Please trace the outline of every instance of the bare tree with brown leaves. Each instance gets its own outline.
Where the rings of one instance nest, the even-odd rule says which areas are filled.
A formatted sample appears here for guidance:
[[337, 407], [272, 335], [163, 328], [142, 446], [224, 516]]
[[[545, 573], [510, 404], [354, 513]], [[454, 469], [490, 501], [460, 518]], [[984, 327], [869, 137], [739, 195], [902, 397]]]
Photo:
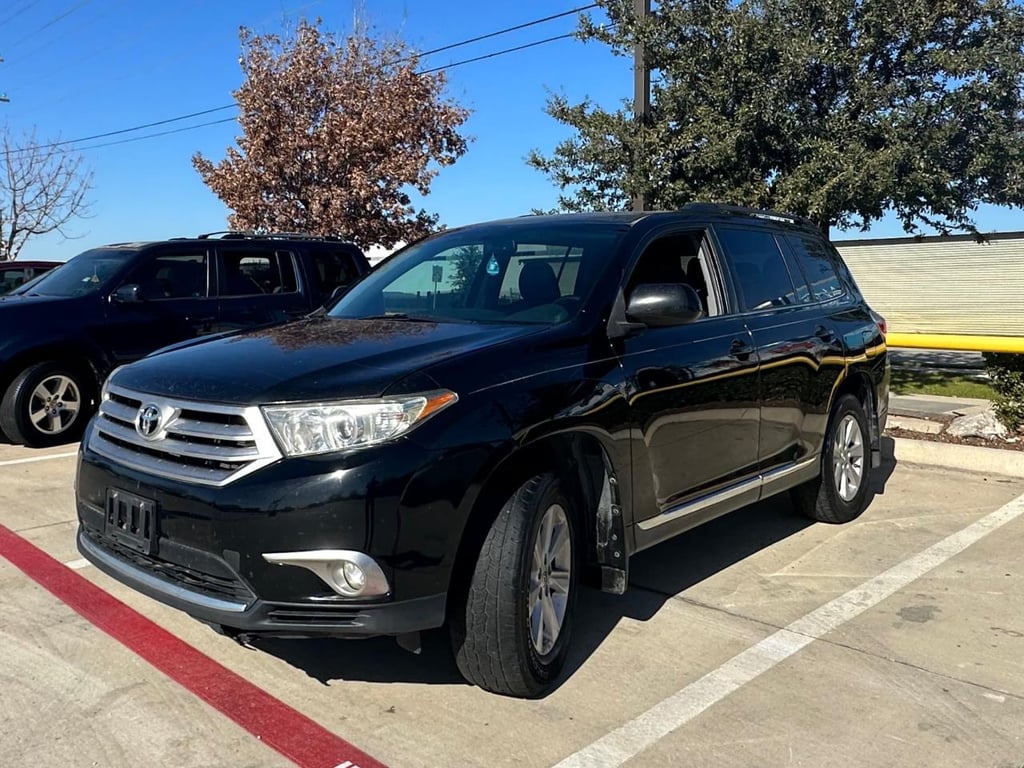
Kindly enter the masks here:
[[441, 73], [419, 74], [417, 57], [399, 39], [377, 40], [361, 29], [339, 41], [333, 34], [320, 30], [320, 21], [299, 23], [290, 39], [274, 35], [260, 36], [241, 28], [243, 84], [234, 94], [240, 109], [239, 121], [243, 134], [216, 165], [197, 152], [192, 163], [209, 187], [232, 211], [229, 227], [267, 231], [297, 231], [348, 237], [365, 249], [372, 245], [391, 247], [398, 241], [415, 239], [437, 228], [438, 217], [411, 205], [410, 189], [426, 195], [440, 167], [454, 163], [466, 150], [467, 141], [458, 131], [469, 112], [444, 96], [445, 79]]
[[65, 228], [70, 221], [88, 215], [87, 193], [91, 187], [92, 173], [84, 169], [82, 157], [70, 151], [66, 146], [38, 141], [34, 133], [27, 134], [18, 142], [6, 124], [0, 132], [0, 260], [14, 259], [31, 237], [54, 232], [70, 237]]

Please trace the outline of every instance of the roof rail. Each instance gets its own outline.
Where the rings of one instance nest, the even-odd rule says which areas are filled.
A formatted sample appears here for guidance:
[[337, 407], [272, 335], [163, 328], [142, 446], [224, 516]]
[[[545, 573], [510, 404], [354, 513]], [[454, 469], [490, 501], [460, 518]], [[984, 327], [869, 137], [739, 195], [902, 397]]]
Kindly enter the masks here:
[[793, 214], [766, 209], [760, 209], [730, 204], [707, 202], [692, 202], [684, 205], [680, 210], [691, 212], [699, 212], [746, 216], [815, 226], [809, 219]]
[[200, 240], [210, 239], [219, 236], [226, 239], [229, 238], [234, 239], [252, 237], [257, 237], [258, 235], [253, 231], [227, 230], [199, 234], [196, 239], [202, 239]]
[[263, 235], [263, 236], [271, 238], [277, 237], [282, 238], [320, 240], [346, 242], [350, 242], [345, 238], [338, 235], [318, 235], [309, 233], [295, 232], [274, 232]]
[[196, 239], [206, 240], [216, 237], [223, 239], [294, 239], [346, 242], [351, 242], [349, 239], [335, 235], [318, 235], [300, 232], [257, 232], [250, 230], [227, 230], [199, 234]]

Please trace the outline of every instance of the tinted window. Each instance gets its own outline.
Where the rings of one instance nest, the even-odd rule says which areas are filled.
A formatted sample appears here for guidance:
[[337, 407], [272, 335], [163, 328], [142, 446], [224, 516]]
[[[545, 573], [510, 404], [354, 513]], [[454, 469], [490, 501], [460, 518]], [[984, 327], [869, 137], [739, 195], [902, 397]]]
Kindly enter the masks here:
[[314, 283], [313, 287], [323, 298], [331, 295], [335, 288], [349, 285], [358, 277], [351, 255], [345, 252], [329, 251], [317, 249], [310, 252], [310, 260], [312, 267], [311, 279]]
[[222, 253], [222, 261], [223, 269], [220, 280], [220, 296], [232, 296], [271, 294], [296, 291], [296, 285], [291, 254], [286, 251], [278, 251], [262, 248], [253, 248], [238, 250], [227, 250]]
[[0, 294], [6, 293], [23, 284], [29, 277], [27, 271], [23, 268], [11, 268], [0, 270]]
[[741, 299], [748, 310], [754, 310], [798, 304], [796, 290], [773, 234], [763, 231], [739, 229], [720, 229], [718, 233], [731, 265]]
[[191, 298], [205, 297], [207, 293], [207, 255], [204, 250], [179, 253], [162, 253], [144, 263], [127, 277], [123, 283], [139, 285], [141, 296], [147, 300]]
[[798, 265], [806, 277], [816, 302], [842, 296], [844, 289], [825, 244], [814, 238], [790, 234], [787, 239]]
[[138, 255], [138, 251], [134, 249], [99, 248], [84, 252], [70, 260], [59, 269], [46, 273], [32, 289], [32, 294], [68, 297], [81, 296], [97, 292], [110, 280], [113, 275], [125, 267], [129, 261]]
[[428, 319], [481, 322], [540, 323], [547, 324], [564, 322], [577, 313], [582, 302], [568, 298], [586, 299], [597, 277], [611, 265], [615, 249], [624, 232], [616, 226], [528, 217], [513, 223], [503, 222], [445, 232], [410, 246], [377, 267], [334, 306], [330, 314], [337, 317], [365, 317], [402, 314]]

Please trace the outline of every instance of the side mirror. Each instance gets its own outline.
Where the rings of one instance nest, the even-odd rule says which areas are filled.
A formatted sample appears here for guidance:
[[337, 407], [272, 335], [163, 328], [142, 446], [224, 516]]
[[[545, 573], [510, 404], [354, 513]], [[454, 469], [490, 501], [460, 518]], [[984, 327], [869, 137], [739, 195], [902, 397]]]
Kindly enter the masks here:
[[116, 289], [111, 296], [111, 300], [115, 303], [140, 303], [143, 299], [141, 288], [138, 284], [125, 284]]
[[698, 319], [704, 314], [701, 302], [695, 290], [690, 285], [679, 283], [669, 284], [640, 284], [630, 294], [625, 311], [626, 317], [629, 321], [642, 324], [649, 327], [662, 327], [686, 324]]

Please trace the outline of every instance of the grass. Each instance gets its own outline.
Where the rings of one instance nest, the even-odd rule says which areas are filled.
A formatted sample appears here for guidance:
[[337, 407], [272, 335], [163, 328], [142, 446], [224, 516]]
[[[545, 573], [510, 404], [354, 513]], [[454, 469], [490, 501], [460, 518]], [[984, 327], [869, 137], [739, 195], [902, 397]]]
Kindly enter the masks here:
[[896, 394], [920, 394], [942, 396], [957, 398], [980, 398], [992, 400], [996, 397], [995, 391], [987, 380], [969, 376], [924, 370], [902, 368], [898, 369], [892, 369], [890, 389]]

